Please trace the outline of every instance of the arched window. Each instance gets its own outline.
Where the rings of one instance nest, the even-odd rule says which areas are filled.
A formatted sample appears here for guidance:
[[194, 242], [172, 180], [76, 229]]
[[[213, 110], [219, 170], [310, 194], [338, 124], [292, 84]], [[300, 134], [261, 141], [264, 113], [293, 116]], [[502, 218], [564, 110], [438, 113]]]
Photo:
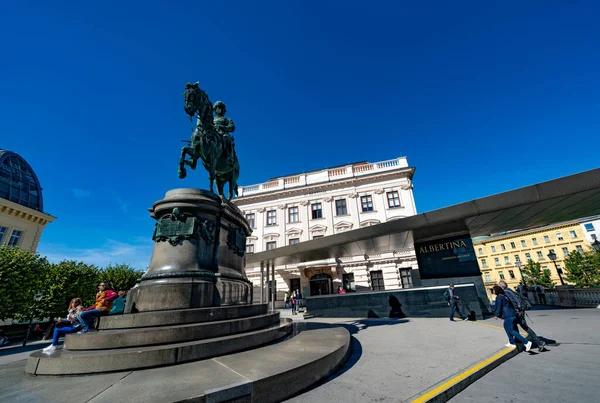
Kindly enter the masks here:
[[0, 149], [0, 197], [30, 208], [39, 211], [43, 211], [42, 190], [37, 177], [32, 169], [26, 161], [16, 153]]

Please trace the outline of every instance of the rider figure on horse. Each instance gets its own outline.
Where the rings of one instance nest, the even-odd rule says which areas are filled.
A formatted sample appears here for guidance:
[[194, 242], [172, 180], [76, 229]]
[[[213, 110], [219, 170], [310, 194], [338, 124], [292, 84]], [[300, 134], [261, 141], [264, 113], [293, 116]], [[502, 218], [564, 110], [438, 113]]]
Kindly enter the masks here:
[[227, 157], [227, 163], [233, 165], [235, 161], [234, 142], [234, 138], [230, 133], [235, 132], [235, 126], [232, 120], [224, 116], [226, 112], [226, 105], [221, 101], [217, 101], [213, 106], [213, 110], [215, 114], [213, 121], [214, 128], [222, 135], [224, 142], [224, 147]]

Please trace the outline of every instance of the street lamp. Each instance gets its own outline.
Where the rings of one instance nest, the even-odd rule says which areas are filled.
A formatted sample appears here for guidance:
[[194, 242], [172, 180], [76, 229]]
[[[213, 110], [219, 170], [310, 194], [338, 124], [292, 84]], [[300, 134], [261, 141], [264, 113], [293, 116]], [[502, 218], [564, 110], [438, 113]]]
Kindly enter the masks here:
[[557, 267], [556, 260], [557, 256], [552, 249], [549, 254], [547, 256], [549, 259], [553, 261], [555, 268], [559, 276], [561, 283], [561, 285], [565, 285], [564, 281], [562, 277], [562, 269]]
[[597, 253], [598, 251], [600, 254], [600, 243], [597, 238], [592, 244], [591, 244], [594, 249], [595, 249]]
[[521, 271], [522, 264], [520, 260], [517, 260], [515, 263], [518, 268], [519, 271], [524, 285], [525, 285], [525, 280], [523, 276], [522, 269]]

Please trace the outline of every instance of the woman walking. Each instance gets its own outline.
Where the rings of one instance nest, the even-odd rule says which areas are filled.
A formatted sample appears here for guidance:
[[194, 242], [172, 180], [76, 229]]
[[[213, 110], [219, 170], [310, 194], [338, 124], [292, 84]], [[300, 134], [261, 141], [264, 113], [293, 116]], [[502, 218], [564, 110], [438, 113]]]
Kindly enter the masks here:
[[493, 288], [496, 299], [495, 305], [496, 307], [494, 315], [496, 320], [499, 318], [504, 318], [504, 327], [510, 342], [504, 346], [511, 348], [516, 348], [515, 339], [519, 341], [525, 345], [525, 350], [529, 352], [532, 346], [532, 342], [523, 337], [515, 328], [515, 324], [517, 313], [509, 299], [505, 296], [503, 288], [497, 285], [493, 287]]

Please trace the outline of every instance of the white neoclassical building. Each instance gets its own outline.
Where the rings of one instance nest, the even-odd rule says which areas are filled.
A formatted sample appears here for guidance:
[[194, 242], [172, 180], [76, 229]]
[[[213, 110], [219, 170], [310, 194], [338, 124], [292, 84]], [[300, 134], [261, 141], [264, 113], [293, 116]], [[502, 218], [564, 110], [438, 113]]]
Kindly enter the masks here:
[[[239, 197], [232, 201], [243, 211], [254, 231], [247, 241], [247, 253], [255, 253], [409, 216], [416, 215], [412, 181], [415, 168], [409, 167], [406, 157], [374, 163], [362, 162], [299, 174], [275, 178], [260, 184], [240, 187]], [[418, 268], [414, 248], [405, 250], [393, 251], [383, 250], [376, 254], [356, 256], [341, 256], [337, 262], [333, 259], [307, 262], [297, 265], [276, 266], [275, 271], [275, 283], [278, 307], [283, 305], [283, 292], [300, 288], [305, 296], [335, 293], [342, 286], [347, 292], [397, 289], [412, 286], [410, 270]], [[247, 276], [255, 285], [255, 300], [258, 300], [260, 281], [260, 268], [247, 269]]]

